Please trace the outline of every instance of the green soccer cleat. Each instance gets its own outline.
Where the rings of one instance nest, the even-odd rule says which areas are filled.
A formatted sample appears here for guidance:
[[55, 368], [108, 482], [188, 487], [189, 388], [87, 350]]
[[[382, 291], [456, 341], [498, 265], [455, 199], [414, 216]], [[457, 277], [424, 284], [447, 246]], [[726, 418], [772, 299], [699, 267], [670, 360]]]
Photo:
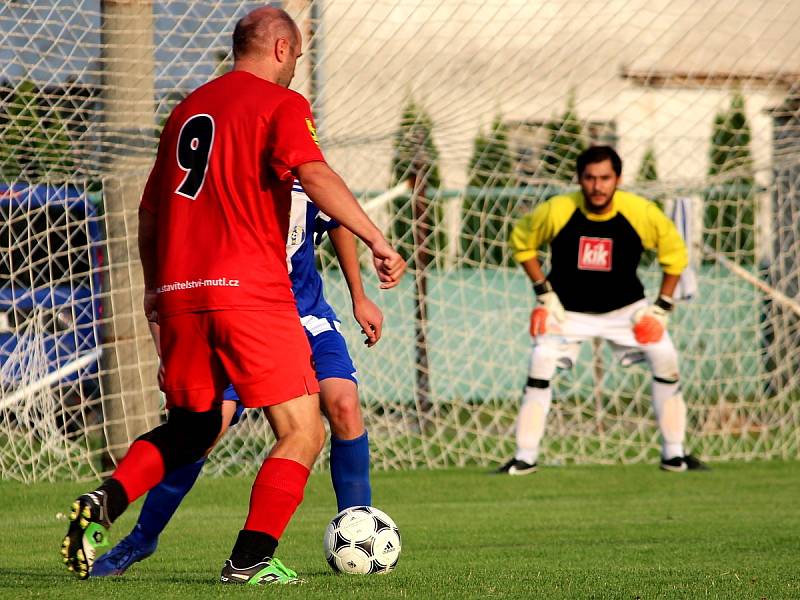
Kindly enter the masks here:
[[243, 568], [236, 568], [230, 560], [226, 560], [220, 576], [220, 583], [233, 584], [261, 585], [274, 584], [294, 584], [303, 583], [302, 579], [298, 578], [296, 572], [284, 566], [278, 559], [271, 557], [252, 566]]
[[85, 579], [89, 577], [89, 573], [99, 550], [109, 546], [108, 535], [108, 530], [110, 523], [106, 506], [107, 497], [105, 491], [96, 491], [81, 496], [73, 502], [69, 518], [70, 522], [69, 528], [61, 546], [63, 561], [69, 571], [74, 572], [79, 579]]

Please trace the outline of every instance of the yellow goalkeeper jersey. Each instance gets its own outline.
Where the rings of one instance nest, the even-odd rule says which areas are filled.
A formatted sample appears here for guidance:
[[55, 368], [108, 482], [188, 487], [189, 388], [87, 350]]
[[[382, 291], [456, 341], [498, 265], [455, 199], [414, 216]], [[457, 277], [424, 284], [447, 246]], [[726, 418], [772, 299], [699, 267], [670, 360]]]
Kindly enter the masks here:
[[516, 223], [510, 237], [515, 259], [521, 263], [536, 257], [539, 247], [549, 243], [551, 251], [551, 268], [548, 278], [566, 310], [590, 313], [605, 313], [628, 305], [644, 297], [644, 289], [636, 273], [643, 249], [655, 249], [661, 266], [665, 273], [679, 275], [688, 264], [687, 249], [673, 222], [652, 202], [635, 194], [617, 190], [612, 200], [612, 210], [602, 216], [585, 210], [582, 192], [555, 196], [542, 203]]

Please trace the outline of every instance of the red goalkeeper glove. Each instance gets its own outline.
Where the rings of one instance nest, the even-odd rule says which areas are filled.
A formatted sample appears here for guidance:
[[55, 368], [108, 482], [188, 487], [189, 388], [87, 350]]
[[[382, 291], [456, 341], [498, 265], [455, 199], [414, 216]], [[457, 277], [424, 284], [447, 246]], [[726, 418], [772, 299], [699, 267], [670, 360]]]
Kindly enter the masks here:
[[555, 333], [560, 332], [560, 325], [566, 318], [565, 311], [557, 295], [548, 281], [545, 280], [534, 284], [534, 289], [537, 295], [537, 303], [532, 312], [530, 318], [530, 335], [533, 337], [547, 333]]
[[637, 310], [632, 319], [633, 323], [633, 331], [636, 341], [641, 344], [646, 344], [655, 343], [661, 340], [666, 330], [670, 311], [671, 311], [674, 304], [671, 298], [663, 295], [658, 298], [654, 304]]

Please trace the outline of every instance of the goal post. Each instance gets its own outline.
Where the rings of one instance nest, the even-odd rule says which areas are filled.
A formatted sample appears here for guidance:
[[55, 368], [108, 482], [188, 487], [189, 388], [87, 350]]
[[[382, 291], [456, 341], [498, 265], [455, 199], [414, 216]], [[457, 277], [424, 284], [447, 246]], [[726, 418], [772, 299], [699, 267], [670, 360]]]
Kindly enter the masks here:
[[[513, 425], [526, 375], [529, 346], [527, 320], [534, 298], [524, 272], [514, 264], [506, 239], [515, 220], [554, 193], [574, 190], [574, 156], [589, 144], [612, 144], [622, 155], [624, 187], [661, 203], [689, 195], [695, 207], [697, 296], [677, 306], [669, 327], [680, 354], [682, 387], [689, 409], [689, 449], [711, 461], [799, 457], [800, 239], [796, 225], [800, 217], [800, 4], [757, 0], [697, 2], [666, 0], [524, 2], [519, 0], [397, 2], [393, 1], [288, 0], [280, 2], [298, 21], [305, 45], [292, 87], [313, 101], [324, 155], [407, 259], [422, 248], [427, 257], [394, 290], [380, 291], [366, 254], [363, 263], [367, 291], [385, 314], [384, 338], [372, 349], [363, 347], [340, 271], [325, 245], [319, 262], [330, 301], [337, 311], [356, 366], [375, 468], [388, 469], [498, 464], [513, 452]], [[157, 361], [141, 311], [142, 283], [136, 249], [136, 209], [164, 118], [175, 103], [230, 64], [230, 37], [237, 19], [262, 3], [236, 0], [43, 0], [0, 5], [0, 367], [0, 478], [33, 481], [100, 477], [133, 439], [164, 416], [155, 378]], [[649, 390], [649, 373], [640, 365], [622, 366], [604, 345], [585, 345], [574, 368], [559, 372], [542, 454], [545, 464], [654, 461], [659, 447]], [[273, 440], [264, 416], [250, 410], [210, 456], [211, 474], [253, 472]], [[639, 270], [651, 299], [661, 275], [650, 255]], [[420, 162], [436, 182], [410, 188]], [[411, 145], [400, 146], [408, 131], [421, 138]]]
[[[103, 272], [104, 343], [102, 389], [105, 436], [108, 454], [115, 462], [122, 458], [134, 439], [159, 424], [159, 395], [153, 384], [157, 372], [154, 351], [146, 333], [148, 327], [141, 317], [144, 286], [138, 259], [137, 230], [137, 213], [147, 171], [152, 161], [152, 143], [155, 125], [155, 69], [153, 0], [102, 0], [101, 5], [101, 59], [103, 63], [101, 143], [110, 149], [103, 166], [103, 191], [107, 265]], [[124, 144], [124, 151], [113, 151], [118, 144]]]

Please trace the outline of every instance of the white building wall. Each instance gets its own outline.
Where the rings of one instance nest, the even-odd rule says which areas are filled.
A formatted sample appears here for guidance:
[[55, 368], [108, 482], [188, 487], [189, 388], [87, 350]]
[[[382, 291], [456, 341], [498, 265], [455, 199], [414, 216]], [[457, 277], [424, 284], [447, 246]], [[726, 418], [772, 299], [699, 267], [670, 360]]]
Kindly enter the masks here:
[[[411, 96], [431, 113], [445, 187], [463, 187], [475, 135], [499, 113], [509, 120], [546, 119], [563, 113], [569, 93], [574, 92], [580, 119], [617, 119], [619, 148], [633, 177], [648, 143], [654, 142], [659, 170], [663, 180], [692, 183], [704, 177], [708, 167], [708, 145], [715, 112], [728, 105], [733, 85], [700, 89], [643, 88], [620, 78], [623, 67], [641, 71], [732, 72], [744, 74], [782, 73], [800, 64], [800, 5], [768, 0], [743, 0], [737, 3], [678, 0], [640, 0], [589, 2], [582, 0], [497, 0], [376, 1], [326, 0], [323, 9], [325, 36], [323, 104], [325, 129], [321, 133], [328, 158], [355, 190], [385, 190], [390, 179], [391, 143], [404, 103]], [[762, 110], [781, 101], [785, 88], [777, 80], [774, 85], [743, 88], [753, 135], [753, 154], [761, 182], [769, 178], [770, 119]], [[300, 66], [298, 87], [304, 86]]]

